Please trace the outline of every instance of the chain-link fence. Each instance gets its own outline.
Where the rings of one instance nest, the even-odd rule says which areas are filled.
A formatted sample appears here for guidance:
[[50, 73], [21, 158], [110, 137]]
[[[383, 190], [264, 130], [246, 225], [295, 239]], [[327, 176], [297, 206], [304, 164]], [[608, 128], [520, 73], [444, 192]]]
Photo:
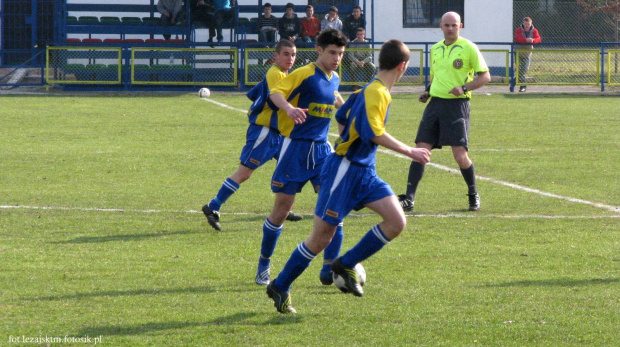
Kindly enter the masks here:
[[556, 43], [564, 43], [568, 42], [579, 43], [606, 42], [618, 42], [618, 35], [619, 23], [612, 15], [601, 11], [588, 11], [575, 0], [542, 0], [530, 1], [514, 0], [513, 5], [513, 25], [515, 29], [520, 26], [524, 17], [532, 17], [534, 26], [539, 30], [543, 42]]
[[47, 59], [46, 78], [48, 83], [53, 84], [121, 84], [121, 72], [120, 68], [122, 52], [121, 54], [121, 48], [101, 47], [48, 47], [47, 52]]
[[132, 47], [130, 59], [124, 58], [130, 56], [123, 48], [115, 47], [48, 47], [46, 77], [48, 84], [109, 84], [180, 85], [238, 86], [237, 70], [238, 58], [238, 53], [236, 49], [202, 49], [158, 48], [148, 47], [140, 48]]
[[191, 85], [237, 86], [237, 49], [184, 49], [162, 48], [137, 48], [132, 48], [132, 69], [131, 84], [142, 84]]
[[[341, 80], [341, 85], [356, 86], [366, 85], [374, 76], [378, 67], [378, 59], [379, 49], [365, 48], [348, 48], [337, 71]], [[245, 84], [249, 86], [258, 84], [262, 79], [273, 62], [273, 49], [267, 48], [247, 48], [245, 51]], [[411, 56], [408, 69], [398, 84], [399, 85], [415, 85], [424, 83], [423, 72], [424, 53], [423, 49], [411, 49]], [[297, 49], [297, 54], [295, 64], [291, 71], [299, 67], [317, 60], [317, 53], [316, 49]]]

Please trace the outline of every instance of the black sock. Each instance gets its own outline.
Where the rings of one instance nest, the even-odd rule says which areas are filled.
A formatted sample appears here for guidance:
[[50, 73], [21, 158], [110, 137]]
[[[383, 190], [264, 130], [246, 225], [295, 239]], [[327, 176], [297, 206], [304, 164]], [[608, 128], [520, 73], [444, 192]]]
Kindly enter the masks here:
[[416, 161], [412, 161], [410, 167], [408, 177], [406, 193], [407, 198], [413, 201], [415, 200], [415, 196], [419, 183], [423, 176], [425, 169], [425, 165], [422, 164]]
[[468, 187], [468, 195], [472, 195], [477, 193], [476, 185], [476, 181], [473, 162], [472, 164], [469, 168], [465, 169], [460, 169], [462, 176], [463, 176]]

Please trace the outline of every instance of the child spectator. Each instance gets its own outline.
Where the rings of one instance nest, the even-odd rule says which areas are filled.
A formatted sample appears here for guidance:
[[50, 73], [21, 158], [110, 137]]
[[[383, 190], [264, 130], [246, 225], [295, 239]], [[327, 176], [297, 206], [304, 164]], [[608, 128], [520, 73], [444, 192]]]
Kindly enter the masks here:
[[365, 30], [366, 23], [365, 19], [362, 13], [360, 5], [357, 5], [353, 7], [352, 13], [343, 21], [343, 31], [350, 41], [356, 40], [356, 34], [358, 28], [364, 28]]
[[301, 20], [301, 26], [302, 28], [301, 33], [302, 41], [307, 42], [314, 42], [321, 28], [321, 23], [318, 19], [314, 17], [314, 10], [312, 5], [307, 5], [305, 9], [306, 16], [307, 17]]
[[265, 3], [263, 7], [264, 14], [258, 18], [258, 38], [260, 42], [276, 42], [276, 33], [278, 26], [278, 19], [271, 15], [272, 11], [272, 5], [269, 3]]
[[335, 29], [341, 31], [342, 31], [343, 27], [343, 25], [341, 21], [338, 16], [338, 11], [337, 7], [333, 6], [329, 9], [328, 15], [327, 13], [325, 17], [321, 22], [321, 31], [325, 30], [326, 29]]
[[294, 42], [300, 38], [301, 30], [301, 24], [300, 20], [294, 12], [295, 11], [295, 7], [293, 3], [287, 3], [285, 7], [285, 13], [279, 21], [279, 31], [280, 39], [287, 39]]

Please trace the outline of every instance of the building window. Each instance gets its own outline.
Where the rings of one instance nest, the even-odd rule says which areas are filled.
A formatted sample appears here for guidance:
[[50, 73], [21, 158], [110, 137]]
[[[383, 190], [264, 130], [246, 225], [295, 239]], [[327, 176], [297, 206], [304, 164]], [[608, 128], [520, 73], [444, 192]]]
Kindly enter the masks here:
[[403, 0], [403, 28], [419, 28], [438, 27], [443, 14], [449, 11], [453, 11], [458, 13], [461, 15], [462, 23], [465, 24], [464, 9], [464, 0]]

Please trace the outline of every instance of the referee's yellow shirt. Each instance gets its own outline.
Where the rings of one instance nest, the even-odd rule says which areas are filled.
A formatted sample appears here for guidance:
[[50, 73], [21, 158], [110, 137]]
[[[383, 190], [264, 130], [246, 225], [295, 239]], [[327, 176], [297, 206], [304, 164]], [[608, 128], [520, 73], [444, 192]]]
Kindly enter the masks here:
[[431, 51], [431, 68], [430, 72], [432, 79], [430, 94], [433, 97], [437, 97], [446, 99], [461, 98], [471, 98], [471, 92], [470, 91], [458, 97], [448, 93], [452, 88], [464, 85], [474, 79], [474, 72], [487, 72], [488, 68], [481, 53], [476, 45], [465, 38], [459, 37], [459, 39], [450, 45], [445, 45], [444, 41], [439, 42], [432, 46]]

